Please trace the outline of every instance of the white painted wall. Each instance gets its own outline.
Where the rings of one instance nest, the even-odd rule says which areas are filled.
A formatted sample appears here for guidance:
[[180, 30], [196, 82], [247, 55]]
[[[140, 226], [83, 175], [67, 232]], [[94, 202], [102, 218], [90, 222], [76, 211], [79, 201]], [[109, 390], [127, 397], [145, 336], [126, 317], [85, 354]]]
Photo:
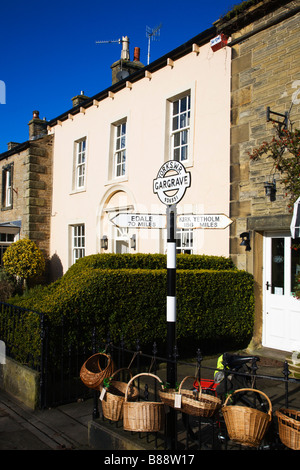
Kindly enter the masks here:
[[[58, 256], [65, 272], [70, 265], [70, 248], [69, 225], [84, 223], [86, 228], [86, 255], [100, 252], [100, 238], [105, 233], [110, 239], [109, 251], [114, 250], [111, 241], [113, 226], [104, 214], [107, 207], [132, 205], [135, 212], [165, 213], [166, 208], [153, 192], [153, 182], [161, 165], [171, 157], [167, 154], [167, 100], [187, 90], [191, 89], [191, 133], [192, 163], [185, 168], [191, 172], [192, 182], [177, 209], [178, 213], [222, 213], [229, 215], [230, 88], [230, 69], [231, 51], [227, 47], [214, 53], [208, 44], [200, 48], [200, 54], [192, 52], [174, 62], [174, 67], [166, 66], [152, 74], [151, 80], [144, 78], [132, 84], [132, 88], [125, 88], [116, 93], [113, 98], [107, 98], [99, 102], [99, 106], [94, 106], [52, 128], [55, 135], [54, 152], [53, 197], [50, 253]], [[127, 177], [118, 181], [109, 180], [108, 168], [109, 163], [111, 123], [127, 117]], [[195, 253], [229, 256], [229, 234], [227, 230], [197, 230], [195, 234]], [[76, 193], [72, 191], [73, 151], [74, 141], [87, 136], [86, 190]], [[137, 252], [164, 252], [161, 230], [144, 230], [137, 231]]]

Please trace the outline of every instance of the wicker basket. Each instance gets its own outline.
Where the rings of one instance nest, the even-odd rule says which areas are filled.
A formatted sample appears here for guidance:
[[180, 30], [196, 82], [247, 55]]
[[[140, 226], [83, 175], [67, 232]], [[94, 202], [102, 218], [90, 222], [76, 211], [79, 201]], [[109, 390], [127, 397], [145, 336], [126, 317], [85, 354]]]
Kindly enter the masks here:
[[159, 392], [161, 399], [165, 405], [175, 408], [175, 399], [176, 395], [181, 395], [181, 402], [180, 411], [187, 414], [199, 417], [211, 417], [217, 410], [221, 408], [221, 400], [215, 396], [203, 393], [201, 388], [199, 385], [199, 391], [194, 391], [190, 390], [182, 389], [182, 386], [186, 380], [190, 378], [194, 380], [196, 378], [191, 376], [187, 376], [182, 380], [177, 393], [174, 389], [164, 390]]
[[131, 378], [127, 385], [125, 395], [125, 399], [123, 407], [123, 424], [124, 430], [142, 432], [154, 432], [161, 431], [164, 426], [164, 404], [161, 402], [142, 401], [136, 402], [132, 402], [128, 401], [129, 390], [132, 381], [141, 376], [146, 376], [155, 378], [162, 386], [162, 382], [160, 378], [153, 374], [147, 373], [142, 373]]
[[83, 383], [89, 388], [98, 390], [104, 379], [110, 377], [114, 370], [114, 364], [112, 358], [108, 354], [104, 353], [98, 353], [93, 355], [85, 361], [81, 368], [80, 373], [80, 377]]
[[[243, 445], [253, 447], [257, 447], [261, 442], [267, 430], [272, 418], [272, 405], [268, 397], [262, 392], [258, 390], [245, 388], [243, 389], [235, 390], [232, 394], [228, 396], [222, 408], [222, 411], [227, 429], [229, 437], [231, 440]], [[227, 403], [234, 393], [235, 394], [241, 392], [246, 392], [249, 391], [258, 393], [264, 396], [268, 403], [269, 409], [267, 413], [251, 408], [245, 406], [233, 405], [228, 406]]]
[[[127, 383], [115, 380], [111, 380], [122, 371], [127, 371], [132, 379], [132, 372], [127, 368], [123, 368], [114, 372], [110, 378], [109, 386], [101, 402], [103, 415], [107, 419], [114, 421], [120, 421], [123, 417], [123, 405], [125, 398], [125, 394], [127, 386]], [[138, 398], [139, 392], [137, 388], [131, 385], [128, 392], [128, 398], [133, 401]]]
[[289, 448], [295, 450], [300, 450], [300, 412], [295, 410], [287, 409], [281, 409], [275, 412], [278, 419], [278, 424], [279, 436], [282, 443]]

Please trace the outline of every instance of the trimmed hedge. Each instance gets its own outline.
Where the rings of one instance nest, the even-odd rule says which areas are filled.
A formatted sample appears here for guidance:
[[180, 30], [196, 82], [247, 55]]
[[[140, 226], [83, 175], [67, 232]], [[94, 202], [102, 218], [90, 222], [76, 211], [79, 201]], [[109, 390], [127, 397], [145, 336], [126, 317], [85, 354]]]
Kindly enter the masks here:
[[[143, 256], [144, 265], [156, 264], [157, 269], [118, 269], [117, 264], [137, 264], [137, 256], [110, 256], [96, 255], [84, 258], [71, 267], [64, 277], [49, 286], [33, 289], [25, 296], [12, 298], [10, 303], [31, 309], [48, 313], [52, 324], [59, 324], [63, 315], [68, 322], [83, 321], [96, 321], [100, 326], [99, 333], [105, 341], [108, 330], [114, 342], [118, 342], [123, 336], [126, 346], [133, 347], [137, 337], [143, 345], [155, 341], [164, 343], [166, 336], [166, 282], [167, 270], [158, 268], [159, 264], [166, 261], [164, 256], [154, 255]], [[227, 264], [227, 260], [209, 260], [204, 258], [200, 261], [217, 265], [220, 269], [177, 269], [177, 340], [188, 342], [195, 341], [204, 349], [203, 345], [224, 342], [233, 348], [245, 346], [251, 338], [254, 318], [253, 276], [246, 272], [238, 270], [229, 262], [232, 269], [221, 270], [221, 263]], [[201, 262], [188, 255], [182, 258], [184, 264], [189, 259], [196, 264]], [[100, 263], [113, 265], [114, 269], [103, 269], [98, 267]]]
[[[79, 273], [88, 268], [97, 269], [95, 268], [108, 269], [166, 269], [167, 255], [159, 254], [113, 254], [109, 253], [107, 254], [96, 254], [81, 258], [73, 265], [69, 269], [65, 275], [65, 277], [73, 276], [74, 274]], [[176, 257], [177, 269], [210, 269], [219, 270], [236, 269], [231, 258], [227, 258], [219, 256], [178, 254]]]

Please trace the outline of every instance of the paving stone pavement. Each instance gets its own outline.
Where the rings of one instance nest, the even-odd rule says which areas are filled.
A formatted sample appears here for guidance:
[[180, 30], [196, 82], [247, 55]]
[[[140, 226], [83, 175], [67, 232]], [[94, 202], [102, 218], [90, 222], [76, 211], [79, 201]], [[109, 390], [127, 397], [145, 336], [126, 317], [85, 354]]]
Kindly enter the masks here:
[[90, 450], [88, 443], [88, 423], [91, 419], [93, 406], [91, 400], [60, 406], [56, 408], [44, 410], [32, 410], [27, 407], [0, 389], [0, 450]]

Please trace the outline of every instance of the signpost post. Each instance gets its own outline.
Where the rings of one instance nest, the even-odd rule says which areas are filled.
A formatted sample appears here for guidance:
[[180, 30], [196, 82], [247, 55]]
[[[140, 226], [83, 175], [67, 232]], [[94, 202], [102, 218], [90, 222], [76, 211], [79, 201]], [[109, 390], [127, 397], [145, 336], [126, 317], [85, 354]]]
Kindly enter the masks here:
[[[173, 160], [164, 163], [158, 172], [157, 177], [153, 182], [153, 189], [161, 201], [167, 206], [166, 210], [167, 220], [167, 297], [166, 301], [167, 343], [167, 381], [171, 388], [175, 388], [177, 371], [175, 366], [174, 357], [176, 342], [176, 205], [183, 197], [187, 188], [191, 185], [191, 176], [189, 172], [186, 172], [185, 167], [179, 162]], [[175, 450], [176, 428], [176, 417], [175, 410], [170, 408], [167, 418], [166, 424], [167, 428], [168, 448]]]
[[[159, 214], [123, 213], [119, 213], [110, 220], [118, 227], [123, 227], [136, 229], [147, 228], [167, 228], [167, 288], [166, 311], [167, 335], [167, 381], [171, 388], [175, 388], [177, 376], [177, 372], [176, 363], [174, 357], [176, 342], [176, 227], [183, 229], [224, 229], [233, 222], [225, 214], [186, 214], [177, 216], [176, 209], [176, 205], [184, 196], [187, 188], [191, 187], [191, 173], [187, 172], [183, 164], [174, 160], [171, 160], [164, 163], [159, 170], [156, 177], [153, 181], [153, 191], [159, 198], [162, 203], [166, 205], [166, 216]], [[176, 416], [174, 408], [170, 408], [170, 412], [167, 415], [167, 427], [168, 449], [176, 450]]]

